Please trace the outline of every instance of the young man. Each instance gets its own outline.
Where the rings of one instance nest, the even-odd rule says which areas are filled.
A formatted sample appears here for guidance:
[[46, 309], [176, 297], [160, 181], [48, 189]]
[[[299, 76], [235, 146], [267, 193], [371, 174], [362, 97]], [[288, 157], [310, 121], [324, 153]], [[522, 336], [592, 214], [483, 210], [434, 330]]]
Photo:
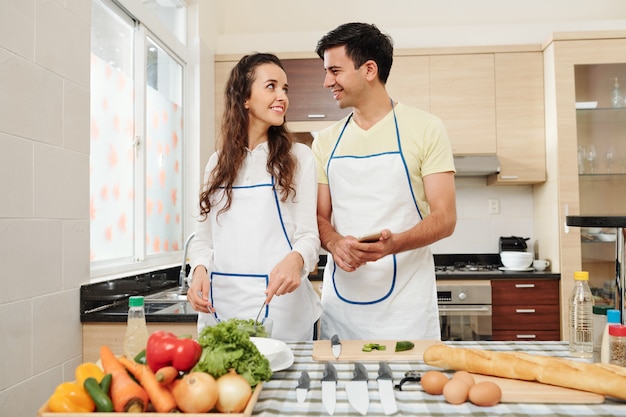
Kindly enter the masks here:
[[[454, 164], [448, 137], [440, 119], [431, 114], [393, 101], [385, 89], [393, 59], [393, 41], [373, 25], [360, 23], [348, 23], [338, 27], [324, 36], [318, 43], [316, 52], [324, 61], [325, 74], [324, 86], [330, 89], [340, 108], [353, 107], [353, 113], [336, 124], [321, 131], [313, 143], [318, 171], [318, 224], [322, 246], [330, 253], [324, 276], [322, 297], [321, 338], [330, 338], [334, 333], [345, 339], [440, 339], [440, 333], [433, 257], [428, 245], [452, 234], [456, 223]], [[356, 238], [381, 231], [379, 238], [372, 242], [361, 242]]]

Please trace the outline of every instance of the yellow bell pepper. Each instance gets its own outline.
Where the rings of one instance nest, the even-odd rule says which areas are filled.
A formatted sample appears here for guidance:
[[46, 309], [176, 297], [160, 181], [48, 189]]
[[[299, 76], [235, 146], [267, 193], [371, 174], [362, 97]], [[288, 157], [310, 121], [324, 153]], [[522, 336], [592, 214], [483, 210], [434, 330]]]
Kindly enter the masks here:
[[95, 411], [95, 404], [90, 396], [82, 386], [75, 382], [65, 382], [57, 386], [54, 392], [48, 401], [48, 408], [53, 412], [60, 412], [71, 413], [76, 412], [89, 413]]
[[92, 362], [86, 362], [81, 364], [76, 368], [75, 372], [76, 382], [82, 387], [86, 378], [93, 377], [99, 384], [105, 375], [103, 370], [96, 364]]

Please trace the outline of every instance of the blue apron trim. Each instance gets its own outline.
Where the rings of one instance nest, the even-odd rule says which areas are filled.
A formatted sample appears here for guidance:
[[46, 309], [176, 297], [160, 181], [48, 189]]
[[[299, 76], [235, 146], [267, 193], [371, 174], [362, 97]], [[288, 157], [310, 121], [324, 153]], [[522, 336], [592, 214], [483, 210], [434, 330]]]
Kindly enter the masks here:
[[415, 207], [421, 220], [423, 220], [423, 217], [416, 200], [413, 188], [410, 181], [410, 175], [407, 164], [406, 160], [402, 151], [402, 147], [400, 137], [399, 129], [396, 115], [395, 110], [393, 106], [393, 100], [392, 103], [392, 110], [394, 119], [397, 141], [400, 156], [404, 167], [409, 188]]
[[392, 255], [393, 259], [393, 276], [390, 288], [388, 292], [383, 296], [381, 298], [369, 301], [362, 301], [364, 302], [350, 300], [342, 296], [337, 289], [335, 281], [335, 273], [337, 269], [337, 264], [333, 261], [333, 267], [332, 278], [333, 286], [335, 293], [339, 299], [349, 304], [362, 305], [367, 305], [376, 304], [383, 301], [389, 297], [392, 293], [394, 291], [397, 277], [397, 267], [396, 254]]
[[333, 158], [335, 159], [350, 158], [358, 159], [369, 158], [380, 156], [397, 154], [400, 152], [396, 151], [389, 151], [387, 152], [383, 152], [375, 154], [365, 155], [360, 156], [356, 155], [347, 155], [337, 156]]
[[[255, 279], [264, 278], [265, 280], [266, 289], [269, 281], [269, 276], [266, 274], [252, 274], [232, 273], [228, 273], [212, 272], [211, 275], [210, 289], [211, 297], [211, 304], [214, 305], [213, 292], [213, 281], [212, 276], [217, 275], [227, 277], [231, 277], [239, 279], [244, 278], [253, 278]], [[269, 305], [265, 305], [265, 314], [262, 318], [267, 318], [269, 314]], [[212, 314], [218, 323], [222, 320], [218, 317], [217, 311]]]
[[291, 243], [287, 232], [285, 226], [279, 201], [276, 188], [275, 185], [274, 178], [272, 175], [272, 186], [274, 198], [276, 205], [277, 210], [279, 217], [279, 219], [283, 233], [287, 242], [291, 251], [293, 248], [292, 243]]

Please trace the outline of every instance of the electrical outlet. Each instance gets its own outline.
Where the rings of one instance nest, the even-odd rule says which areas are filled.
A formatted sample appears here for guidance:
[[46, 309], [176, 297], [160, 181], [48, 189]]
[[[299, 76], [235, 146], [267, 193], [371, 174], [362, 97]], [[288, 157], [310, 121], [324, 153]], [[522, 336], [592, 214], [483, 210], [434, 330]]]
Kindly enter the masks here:
[[499, 199], [495, 198], [492, 198], [488, 200], [488, 210], [489, 214], [499, 214], [500, 212], [500, 206]]

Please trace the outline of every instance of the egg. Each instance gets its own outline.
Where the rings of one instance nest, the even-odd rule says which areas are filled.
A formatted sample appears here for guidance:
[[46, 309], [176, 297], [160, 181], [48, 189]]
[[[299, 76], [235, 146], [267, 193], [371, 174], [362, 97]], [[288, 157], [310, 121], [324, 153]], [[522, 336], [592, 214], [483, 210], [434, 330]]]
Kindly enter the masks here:
[[472, 387], [475, 383], [475, 381], [472, 375], [466, 371], [456, 371], [452, 377], [452, 379], [458, 379], [463, 381], [467, 383], [469, 387]]
[[478, 406], [491, 406], [495, 405], [499, 403], [502, 397], [502, 393], [500, 387], [496, 384], [490, 381], [483, 381], [476, 384], [470, 388], [469, 393], [469, 400], [474, 404]]
[[470, 388], [466, 382], [460, 379], [456, 379], [452, 378], [445, 385], [443, 389], [443, 394], [446, 401], [451, 404], [460, 404], [465, 402], [468, 398]]
[[423, 390], [429, 394], [436, 395], [442, 395], [444, 386], [449, 380], [447, 375], [439, 371], [426, 371], [422, 376], [420, 382]]

